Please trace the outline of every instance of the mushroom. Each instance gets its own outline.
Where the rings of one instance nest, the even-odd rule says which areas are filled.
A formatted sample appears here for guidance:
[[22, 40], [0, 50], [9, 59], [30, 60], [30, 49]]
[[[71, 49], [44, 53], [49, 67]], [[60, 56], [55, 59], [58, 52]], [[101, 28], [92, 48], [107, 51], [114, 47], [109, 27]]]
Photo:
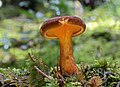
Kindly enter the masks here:
[[59, 39], [60, 43], [60, 71], [62, 75], [69, 75], [78, 74], [78, 69], [74, 60], [72, 46], [72, 37], [75, 36], [82, 34], [85, 30], [86, 26], [84, 22], [79, 18], [75, 16], [58, 16], [60, 17], [55, 17], [48, 20], [43, 23], [41, 27], [40, 31], [43, 37], [50, 39], [56, 38]]

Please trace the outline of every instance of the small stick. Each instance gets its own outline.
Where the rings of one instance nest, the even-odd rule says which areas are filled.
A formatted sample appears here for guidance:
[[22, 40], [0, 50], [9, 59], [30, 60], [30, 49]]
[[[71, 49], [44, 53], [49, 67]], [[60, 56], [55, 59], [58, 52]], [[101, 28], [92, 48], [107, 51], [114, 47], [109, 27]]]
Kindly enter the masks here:
[[35, 62], [36, 61], [34, 56], [32, 52], [32, 54], [30, 53], [28, 53], [29, 56], [32, 61]]
[[49, 76], [42, 71], [36, 66], [33, 67], [38, 71], [40, 72], [38, 73], [40, 73], [44, 76], [50, 80], [53, 78]]

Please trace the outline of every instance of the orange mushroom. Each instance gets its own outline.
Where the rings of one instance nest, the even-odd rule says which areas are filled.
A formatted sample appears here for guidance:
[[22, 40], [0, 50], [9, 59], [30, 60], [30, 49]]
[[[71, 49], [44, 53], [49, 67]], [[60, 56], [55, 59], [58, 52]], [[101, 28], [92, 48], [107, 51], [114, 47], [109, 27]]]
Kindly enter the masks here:
[[41, 27], [40, 31], [43, 37], [44, 36], [46, 38], [52, 39], [53, 38], [58, 38], [60, 42], [60, 71], [62, 75], [69, 75], [78, 74], [78, 69], [74, 61], [72, 46], [72, 36], [76, 36], [82, 34], [85, 30], [86, 27], [84, 22], [79, 18], [74, 16], [61, 16], [59, 17], [55, 17], [48, 20], [44, 22], [42, 26]]

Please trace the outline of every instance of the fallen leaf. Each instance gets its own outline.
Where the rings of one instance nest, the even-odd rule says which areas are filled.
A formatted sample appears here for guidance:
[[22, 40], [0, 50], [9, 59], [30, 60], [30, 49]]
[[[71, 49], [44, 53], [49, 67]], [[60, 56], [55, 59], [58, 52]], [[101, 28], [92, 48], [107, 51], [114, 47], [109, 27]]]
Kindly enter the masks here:
[[94, 76], [90, 79], [89, 79], [88, 83], [88, 87], [100, 87], [102, 84], [102, 78], [101, 80], [100, 76]]

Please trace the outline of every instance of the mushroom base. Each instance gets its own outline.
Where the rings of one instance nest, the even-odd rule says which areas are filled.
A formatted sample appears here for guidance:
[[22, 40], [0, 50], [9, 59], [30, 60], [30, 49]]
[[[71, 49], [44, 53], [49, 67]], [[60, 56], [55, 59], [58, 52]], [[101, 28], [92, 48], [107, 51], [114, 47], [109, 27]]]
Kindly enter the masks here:
[[61, 64], [60, 67], [62, 75], [68, 76], [73, 75], [77, 75], [78, 73], [78, 69], [74, 61], [73, 57], [69, 56], [65, 57], [67, 58], [63, 58], [65, 59], [60, 61], [63, 61], [59, 64]]

